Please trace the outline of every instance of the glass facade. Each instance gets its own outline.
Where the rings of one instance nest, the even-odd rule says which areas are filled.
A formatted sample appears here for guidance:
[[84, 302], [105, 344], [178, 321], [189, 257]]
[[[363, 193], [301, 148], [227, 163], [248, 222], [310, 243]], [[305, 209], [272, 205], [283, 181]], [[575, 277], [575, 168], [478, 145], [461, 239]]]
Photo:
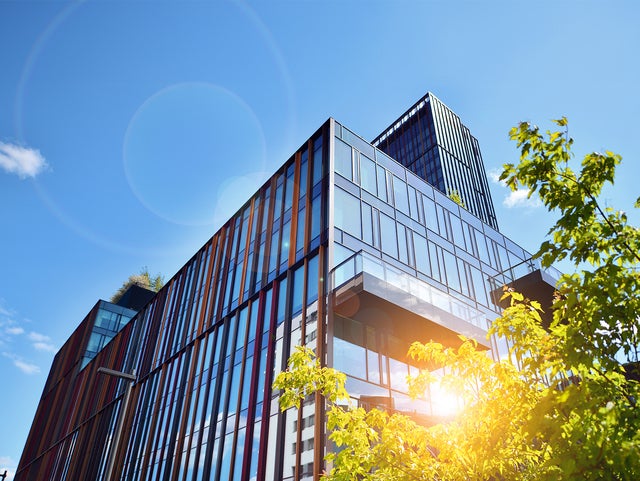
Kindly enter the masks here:
[[[116, 480], [316, 480], [326, 467], [324, 405], [319, 395], [305, 400], [300, 408], [281, 412], [271, 383], [297, 344], [313, 348], [323, 363], [346, 371], [349, 390], [360, 405], [384, 407], [431, 419], [444, 415], [433, 391], [414, 401], [408, 398], [406, 377], [417, 370], [406, 357], [407, 347], [417, 333], [448, 340], [459, 331], [486, 335], [487, 323], [500, 312], [492, 302], [488, 277], [496, 283], [529, 255], [489, 225], [451, 201], [441, 191], [330, 118], [186, 264], [128, 324], [121, 321], [99, 303], [56, 356], [15, 479], [19, 481], [101, 479], [108, 454], [116, 456]], [[136, 374], [129, 406], [123, 413], [124, 381], [97, 374], [99, 366]], [[341, 293], [361, 282], [355, 308], [342, 301]], [[125, 417], [122, 442], [116, 447], [110, 443], [118, 417]], [[507, 355], [506, 346], [499, 339], [487, 344], [494, 356]], [[101, 329], [119, 324], [120, 332], [108, 340], [97, 337]], [[92, 360], [85, 357], [81, 346], [90, 344]]]
[[81, 364], [81, 369], [87, 365], [108, 342], [136, 315], [137, 311], [123, 307], [104, 301], [100, 301], [93, 327]]

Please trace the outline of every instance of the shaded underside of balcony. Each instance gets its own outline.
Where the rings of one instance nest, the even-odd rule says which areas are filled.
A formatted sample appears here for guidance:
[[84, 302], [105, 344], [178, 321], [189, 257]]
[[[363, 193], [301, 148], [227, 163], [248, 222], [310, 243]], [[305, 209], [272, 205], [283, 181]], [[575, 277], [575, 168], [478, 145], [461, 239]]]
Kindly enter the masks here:
[[554, 278], [541, 269], [537, 269], [501, 286], [494, 288], [491, 293], [494, 303], [504, 309], [509, 306], [510, 300], [508, 299], [501, 300], [505, 287], [513, 290], [522, 294], [525, 298], [539, 302], [543, 311], [541, 315], [543, 327], [548, 328], [553, 318], [553, 314], [552, 307], [557, 279]]

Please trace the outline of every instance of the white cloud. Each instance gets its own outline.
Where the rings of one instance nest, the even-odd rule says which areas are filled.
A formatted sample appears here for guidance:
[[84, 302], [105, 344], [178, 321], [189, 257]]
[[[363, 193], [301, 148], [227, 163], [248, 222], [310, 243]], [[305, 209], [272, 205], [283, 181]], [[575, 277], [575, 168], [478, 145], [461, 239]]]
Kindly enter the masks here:
[[36, 342], [43, 342], [50, 341], [50, 339], [48, 336], [35, 332], [31, 331], [28, 335], [29, 340]]
[[505, 197], [502, 204], [508, 208], [522, 207], [535, 208], [541, 206], [541, 202], [537, 196], [533, 196], [529, 197], [529, 189], [524, 188], [522, 189], [517, 189], [516, 191], [512, 191]]
[[44, 342], [36, 342], [32, 344], [34, 345], [33, 346], [36, 350], [54, 353], [57, 351], [56, 347], [52, 344]]
[[29, 375], [36, 374], [40, 373], [40, 367], [34, 364], [25, 361], [19, 357], [14, 354], [6, 352], [3, 352], [2, 355], [10, 359], [14, 365], [16, 367], [24, 373]]
[[17, 175], [21, 178], [34, 177], [43, 171], [48, 165], [45, 159], [38, 150], [7, 143], [0, 142], [0, 167], [8, 173], [12, 173]]
[[31, 331], [27, 336], [32, 343], [33, 348], [39, 351], [42, 351], [55, 353], [57, 350], [55, 346], [51, 342], [50, 337], [36, 332]]
[[[536, 208], [541, 206], [542, 204], [538, 196], [535, 194], [530, 198], [528, 197], [529, 189], [525, 188], [520, 188], [514, 191], [510, 191], [503, 199], [503, 205], [508, 208], [515, 208], [519, 207], [530, 208]], [[501, 170], [493, 169], [488, 171], [488, 175], [492, 182], [506, 188], [506, 183], [500, 179]]]
[[19, 359], [14, 359], [13, 364], [20, 370], [24, 373], [29, 375], [36, 374], [40, 373], [40, 367], [34, 364], [28, 363], [23, 361]]
[[24, 333], [25, 332], [23, 328], [19, 327], [9, 327], [5, 329], [5, 331], [6, 333], [12, 335], [20, 335]]
[[503, 182], [505, 181], [500, 181], [500, 178], [501, 170], [497, 169], [493, 169], [487, 172], [487, 173], [490, 179], [493, 183], [500, 184], [504, 186], [506, 186], [507, 185]]

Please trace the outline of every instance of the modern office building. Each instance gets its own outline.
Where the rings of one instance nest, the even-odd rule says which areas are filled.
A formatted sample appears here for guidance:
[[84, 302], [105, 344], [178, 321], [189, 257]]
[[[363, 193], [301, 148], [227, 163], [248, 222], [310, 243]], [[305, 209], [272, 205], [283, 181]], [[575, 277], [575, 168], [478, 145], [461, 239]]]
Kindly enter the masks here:
[[[450, 200], [443, 192], [453, 186], [471, 209], [470, 191], [486, 183], [475, 138], [454, 154], [469, 168], [470, 183], [447, 173], [454, 160], [442, 162], [444, 183], [435, 187], [421, 177], [430, 167], [413, 168], [419, 176], [333, 119], [327, 120], [244, 205], [88, 363], [83, 362], [90, 321], [85, 320], [56, 356], [16, 476], [16, 481], [103, 480], [109, 455], [115, 458], [114, 480], [316, 480], [326, 467], [324, 404], [318, 395], [297, 409], [281, 412], [271, 383], [296, 345], [303, 344], [315, 349], [322, 361], [347, 373], [347, 388], [357, 402], [414, 414], [428, 422], [445, 413], [435, 391], [413, 401], [408, 397], [405, 376], [415, 371], [405, 353], [413, 340], [456, 344], [460, 333], [475, 339], [497, 357], [508, 354], [506, 344], [486, 337], [488, 323], [500, 313], [491, 296], [493, 282], [508, 282], [533, 268], [530, 254], [498, 232], [490, 216], [483, 219]], [[441, 121], [420, 103], [376, 140], [392, 153], [390, 138], [398, 133], [398, 145], [408, 141], [410, 117], [431, 129]], [[100, 366], [137, 376], [127, 406], [123, 396], [128, 380], [98, 373]], [[433, 157], [451, 154], [444, 139]], [[112, 442], [119, 418], [123, 420], [120, 442]], [[493, 212], [488, 190], [482, 199], [486, 212]], [[420, 102], [436, 103], [433, 95]], [[432, 124], [421, 121], [428, 114]]]

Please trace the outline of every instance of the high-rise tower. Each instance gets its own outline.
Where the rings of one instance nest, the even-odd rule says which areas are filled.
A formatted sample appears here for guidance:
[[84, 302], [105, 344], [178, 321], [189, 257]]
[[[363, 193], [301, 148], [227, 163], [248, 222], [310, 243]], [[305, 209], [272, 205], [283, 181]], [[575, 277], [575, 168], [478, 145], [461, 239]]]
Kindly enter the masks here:
[[457, 115], [431, 93], [427, 93], [374, 140], [372, 144], [386, 153], [416, 174], [447, 195], [457, 192], [461, 198], [466, 208], [486, 223], [497, 229], [498, 225], [478, 142]]

